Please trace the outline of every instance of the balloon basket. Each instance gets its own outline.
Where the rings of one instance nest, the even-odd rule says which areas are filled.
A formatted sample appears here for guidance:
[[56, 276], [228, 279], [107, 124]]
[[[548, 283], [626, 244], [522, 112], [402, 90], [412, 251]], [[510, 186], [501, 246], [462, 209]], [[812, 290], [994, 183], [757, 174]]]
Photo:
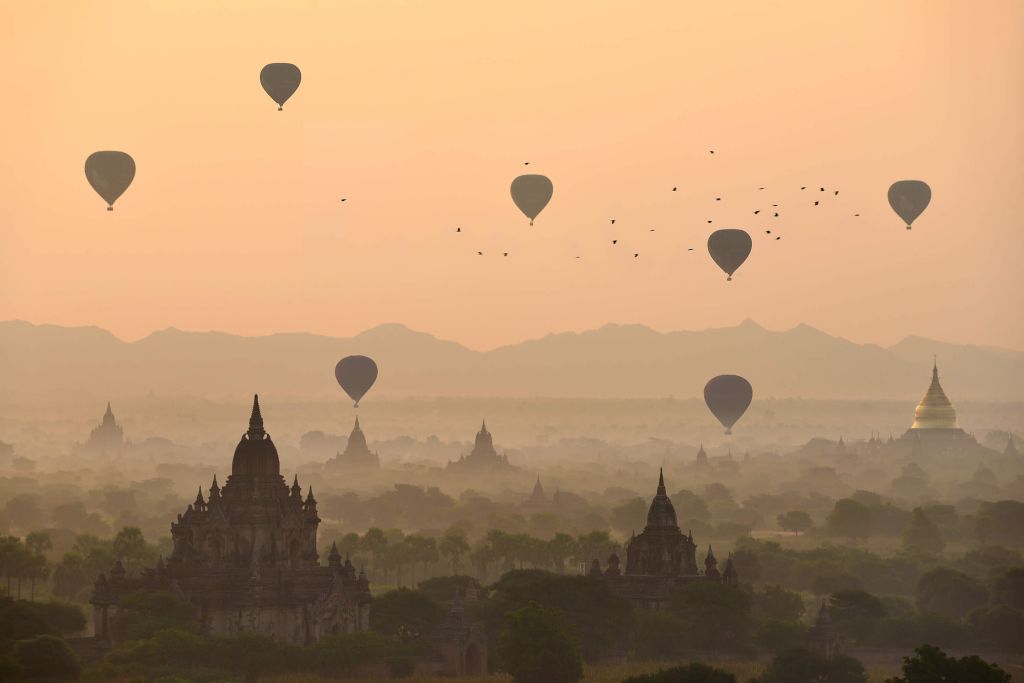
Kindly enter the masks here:
[[106, 210], [109, 211], [113, 211], [113, 207], [112, 206], [108, 206]]
[[727, 279], [727, 281], [732, 281], [732, 276], [728, 276]]
[[283, 111], [283, 106], [279, 106], [278, 111]]
[[725, 432], [725, 435], [732, 435], [731, 429], [727, 429]]

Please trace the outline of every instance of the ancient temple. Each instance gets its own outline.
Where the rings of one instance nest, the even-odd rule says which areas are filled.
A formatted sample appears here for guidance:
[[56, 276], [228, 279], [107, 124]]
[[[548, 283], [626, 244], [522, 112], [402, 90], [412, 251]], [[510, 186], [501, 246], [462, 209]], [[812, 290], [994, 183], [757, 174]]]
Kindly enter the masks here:
[[215, 476], [205, 499], [201, 488], [194, 502], [171, 525], [173, 548], [171, 556], [135, 578], [128, 578], [118, 564], [108, 578], [102, 575], [97, 580], [93, 597], [96, 637], [110, 640], [110, 620], [124, 596], [138, 589], [169, 590], [183, 596], [196, 607], [206, 632], [228, 635], [246, 631], [260, 632], [294, 644], [309, 644], [325, 636], [368, 629], [370, 594], [368, 578], [332, 546], [326, 567], [319, 563], [316, 539], [320, 519], [311, 486], [304, 497], [296, 476], [290, 488], [281, 474], [278, 453], [264, 425], [257, 396], [254, 400], [248, 429], [235, 449], [231, 472], [221, 489]]
[[620, 566], [620, 558], [614, 554], [608, 559], [607, 569], [602, 572], [598, 559], [593, 560], [589, 573], [604, 576], [616, 591], [632, 600], [638, 607], [655, 608], [663, 606], [670, 592], [684, 582], [695, 580], [710, 580], [738, 586], [738, 577], [731, 558], [727, 559], [723, 570], [718, 570], [718, 563], [710, 546], [704, 560], [704, 571], [698, 569], [696, 554], [697, 548], [691, 533], [683, 533], [678, 525], [675, 510], [667, 494], [662, 471], [659, 476], [657, 491], [648, 510], [646, 526], [639, 535], [634, 534], [627, 545], [625, 571]]
[[814, 626], [808, 631], [808, 641], [811, 648], [830, 659], [839, 652], [840, 641], [839, 633], [832, 619], [828, 605], [826, 601], [822, 601]]
[[484, 419], [480, 431], [476, 434], [474, 447], [469, 455], [463, 455], [456, 461], [450, 461], [447, 466], [447, 471], [478, 472], [492, 470], [518, 470], [509, 463], [506, 455], [498, 453], [494, 447], [491, 433], [486, 429], [486, 423]]
[[519, 506], [520, 513], [526, 515], [549, 511], [552, 506], [551, 502], [546, 495], [538, 475], [530, 497]]
[[708, 456], [701, 442], [699, 450], [694, 461], [695, 465], [700, 466], [707, 466], [709, 463]]
[[357, 416], [345, 449], [325, 464], [331, 469], [347, 471], [375, 469], [380, 469], [380, 462], [377, 453], [370, 451], [364, 434], [360, 427], [359, 420]]
[[104, 454], [111, 455], [119, 453], [129, 446], [124, 436], [123, 428], [118, 424], [112, 411], [109, 401], [101, 421], [91, 432], [89, 438], [86, 442], [76, 445], [72, 452], [76, 454]]

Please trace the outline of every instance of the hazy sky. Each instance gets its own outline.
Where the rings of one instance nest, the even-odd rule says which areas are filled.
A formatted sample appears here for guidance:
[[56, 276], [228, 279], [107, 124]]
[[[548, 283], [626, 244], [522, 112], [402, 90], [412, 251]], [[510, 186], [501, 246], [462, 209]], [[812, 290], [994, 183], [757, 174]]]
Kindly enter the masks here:
[[[252, 334], [302, 330], [346, 336], [383, 322], [398, 322], [482, 349], [556, 331], [638, 321], [663, 330], [732, 325], [750, 317], [773, 329], [807, 323], [854, 340], [891, 343], [909, 334], [1024, 349], [1022, 212], [1024, 200], [1024, 2], [618, 2], [582, 1], [144, 2], [0, 2], [0, 92], [4, 93], [0, 146], [0, 318], [104, 327], [129, 340], [168, 326]], [[110, 214], [84, 179], [84, 158], [102, 148], [127, 151], [139, 165], [135, 182]], [[744, 227], [755, 236], [752, 256], [730, 284], [706, 254], [706, 237], [714, 227]], [[554, 198], [532, 228], [510, 201], [508, 183], [521, 172], [542, 172], [554, 180]], [[933, 187], [933, 203], [908, 233], [885, 202], [891, 181], [922, 178]], [[272, 61], [295, 62], [302, 70], [302, 85], [281, 113], [259, 86], [259, 69]]]

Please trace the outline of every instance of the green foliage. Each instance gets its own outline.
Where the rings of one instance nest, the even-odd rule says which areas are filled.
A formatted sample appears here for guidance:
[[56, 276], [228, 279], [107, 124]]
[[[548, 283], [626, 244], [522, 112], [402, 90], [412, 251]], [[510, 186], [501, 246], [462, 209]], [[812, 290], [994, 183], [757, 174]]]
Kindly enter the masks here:
[[561, 611], [535, 604], [507, 613], [498, 648], [503, 668], [512, 675], [515, 683], [573, 683], [583, 678], [582, 661], [579, 648]]
[[1010, 683], [1012, 677], [995, 664], [988, 664], [976, 656], [958, 658], [949, 656], [935, 646], [925, 645], [916, 649], [914, 656], [904, 658], [904, 663], [902, 668], [903, 676], [888, 679], [886, 683]]
[[355, 633], [327, 638], [321, 640], [307, 649], [304, 656], [310, 669], [316, 672], [332, 675], [338, 673], [350, 674], [355, 672], [359, 667], [390, 658], [407, 657], [413, 654], [423, 654], [414, 645], [402, 644], [394, 639], [372, 631]]
[[622, 683], [737, 683], [736, 677], [732, 674], [723, 670], [712, 667], [699, 662], [694, 662], [689, 664], [663, 669], [657, 672], [628, 678]]
[[871, 511], [862, 503], [850, 498], [837, 500], [832, 512], [827, 516], [827, 527], [829, 535], [856, 539], [865, 539], [871, 534]]
[[753, 598], [754, 615], [762, 618], [780, 621], [798, 621], [804, 614], [805, 608], [802, 598], [798, 593], [788, 590], [776, 584], [765, 584], [759, 592], [754, 593]]
[[1024, 502], [1008, 500], [989, 503], [984, 503], [976, 516], [976, 533], [983, 543], [991, 543], [1017, 547], [1024, 546]]
[[440, 604], [454, 600], [457, 594], [465, 595], [468, 589], [480, 590], [480, 582], [474, 577], [465, 575], [438, 576], [421, 582], [417, 586], [418, 591]]
[[934, 614], [955, 620], [961, 620], [972, 610], [983, 605], [987, 601], [988, 593], [984, 586], [965, 574], [945, 567], [938, 567], [924, 574], [918, 582], [916, 598], [918, 609], [923, 612]]
[[803, 511], [795, 510], [777, 515], [777, 522], [780, 528], [798, 534], [808, 530], [813, 527], [813, 521], [809, 514]]
[[376, 597], [371, 604], [370, 613], [370, 627], [373, 631], [405, 640], [416, 640], [429, 638], [432, 632], [445, 616], [445, 609], [439, 604], [422, 592], [400, 588]]
[[649, 503], [643, 498], [635, 497], [611, 509], [609, 520], [613, 529], [623, 535], [628, 535], [633, 531], [644, 526]]
[[940, 553], [945, 546], [945, 540], [941, 531], [926, 514], [922, 508], [918, 507], [913, 509], [910, 523], [904, 534], [903, 541], [904, 548], [910, 551], [924, 553]]
[[808, 627], [801, 622], [770, 620], [766, 620], [757, 624], [755, 637], [758, 646], [770, 652], [778, 652], [802, 646], [807, 642], [808, 632]]
[[12, 648], [12, 658], [20, 670], [20, 678], [25, 679], [44, 679], [52, 681], [77, 680], [81, 670], [77, 658], [65, 642], [59, 638], [48, 635], [41, 635], [34, 638], [17, 641]]
[[742, 651], [749, 647], [753, 623], [751, 616], [751, 597], [739, 588], [712, 581], [692, 581], [684, 584], [668, 596], [668, 610], [683, 622], [683, 637], [690, 648], [703, 651], [720, 650]]
[[1024, 652], [1024, 611], [1007, 604], [999, 604], [994, 606], [979, 608], [970, 614], [968, 620], [975, 627], [980, 638], [1006, 651], [1017, 653]]
[[1010, 605], [1019, 609], [1024, 609], [1024, 567], [1014, 567], [998, 576], [992, 586], [992, 602]]
[[773, 659], [757, 683], [867, 683], [868, 678], [863, 666], [859, 661], [847, 656], [838, 655], [828, 659], [819, 653], [800, 648], [779, 652]]
[[604, 579], [584, 576], [563, 576], [540, 570], [515, 570], [505, 574], [494, 584], [492, 596], [481, 605], [479, 613], [487, 625], [489, 634], [496, 640], [505, 614], [533, 603], [561, 610], [582, 644], [582, 654], [587, 661], [593, 661], [614, 651], [627, 651], [634, 622], [633, 609], [629, 601], [612, 591]]
[[157, 632], [169, 629], [198, 632], [199, 628], [196, 611], [191, 603], [171, 593], [163, 591], [140, 591], [125, 598], [112, 620], [111, 628], [117, 640], [139, 640], [151, 637]]
[[16, 641], [44, 635], [74, 634], [85, 628], [85, 616], [78, 606], [55, 602], [39, 603], [0, 597], [0, 646]]
[[640, 610], [636, 616], [636, 635], [634, 639], [634, 654], [638, 659], [655, 660], [664, 660], [678, 658], [687, 652], [685, 636], [687, 622], [675, 615], [664, 610]]

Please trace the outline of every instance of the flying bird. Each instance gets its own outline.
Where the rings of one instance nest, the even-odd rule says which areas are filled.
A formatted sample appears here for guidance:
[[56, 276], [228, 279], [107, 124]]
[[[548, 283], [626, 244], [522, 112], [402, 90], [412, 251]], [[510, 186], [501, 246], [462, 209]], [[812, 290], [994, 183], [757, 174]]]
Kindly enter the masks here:
[[771, 234], [771, 230], [766, 230], [766, 234]]
[[815, 201], [814, 204], [814, 206], [818, 206], [819, 205], [819, 201]]
[[710, 150], [710, 154], [714, 154], [715, 152], [714, 150]]
[[721, 199], [721, 197], [716, 197], [716, 201], [720, 201]]
[[461, 231], [461, 227], [458, 227], [456, 231], [458, 233], [462, 232]]
[[477, 255], [483, 255], [483, 252], [481, 251], [476, 252], [479, 254]]
[[634, 253], [634, 258], [636, 258], [640, 255], [638, 253]]
[[760, 210], [756, 210], [752, 213], [754, 213], [754, 215], [756, 215], [760, 213]]
[[712, 223], [712, 220], [708, 220], [707, 222], [708, 224]]
[[859, 213], [855, 213], [854, 215], [855, 217], [859, 217], [860, 215]]
[[673, 192], [677, 191], [677, 187], [673, 187], [672, 190]]
[[781, 237], [777, 237], [774, 239], [778, 240], [782, 238]]
[[348, 199], [346, 198], [341, 198], [340, 201], [342, 202], [344, 202]]
[[528, 161], [524, 162], [524, 165], [529, 165], [530, 163], [531, 162]]
[[824, 192], [826, 190], [824, 189], [826, 188], [822, 187], [821, 186], [820, 191]]
[[806, 186], [803, 186], [799, 189], [804, 190], [806, 189]]
[[507, 257], [508, 256], [508, 252], [503, 252], [503, 256]]
[[615, 224], [615, 219], [610, 219], [611, 224]]
[[775, 212], [773, 217], [777, 217], [779, 216], [778, 212]]
[[688, 248], [688, 251], [692, 251], [695, 249], [691, 248]]

